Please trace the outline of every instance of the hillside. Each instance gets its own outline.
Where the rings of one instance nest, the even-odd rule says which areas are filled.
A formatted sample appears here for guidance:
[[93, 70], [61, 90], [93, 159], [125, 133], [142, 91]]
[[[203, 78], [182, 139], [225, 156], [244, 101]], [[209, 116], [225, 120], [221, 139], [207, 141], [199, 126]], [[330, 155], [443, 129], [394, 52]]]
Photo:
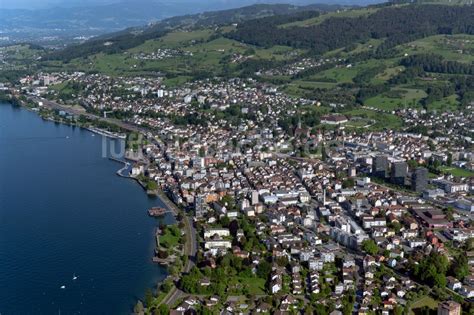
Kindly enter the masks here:
[[[204, 1], [182, 0], [138, 0], [78, 1], [72, 0], [56, 6], [48, 6], [47, 1], [39, 3], [41, 8], [17, 5], [7, 6], [8, 2], [0, 6], [0, 30], [2, 37], [0, 44], [9, 44], [27, 42], [57, 47], [65, 43], [77, 43], [85, 38], [89, 38], [122, 30], [129, 27], [137, 27], [177, 16], [194, 15], [206, 12], [216, 12], [220, 10], [228, 10], [260, 3], [279, 5], [287, 3], [300, 6], [307, 6], [315, 2], [311, 0], [268, 0], [264, 1], [256, 0], [208, 0]], [[373, 0], [340, 0], [344, 5], [356, 4], [360, 5], [373, 2]], [[319, 4], [323, 7], [332, 7], [332, 4]], [[322, 2], [332, 3], [329, 0]]]
[[303, 17], [312, 17], [319, 14], [319, 12], [329, 12], [344, 8], [338, 5], [320, 5], [298, 6], [283, 4], [278, 4], [274, 5], [255, 5], [234, 9], [175, 17], [164, 20], [145, 27], [132, 28], [113, 34], [108, 34], [79, 45], [67, 47], [66, 49], [56, 52], [46, 58], [67, 61], [75, 58], [87, 56], [96, 53], [114, 53], [123, 51], [137, 46], [144, 43], [147, 40], [160, 38], [169, 32], [176, 29], [211, 28], [217, 26], [228, 25], [258, 18], [277, 15], [280, 16], [290, 16], [294, 14], [303, 14]]
[[369, 120], [375, 109], [388, 113], [408, 107], [433, 110], [449, 108], [455, 110], [472, 102], [474, 47], [474, 6], [409, 5], [383, 5], [326, 12], [321, 12], [321, 7], [256, 6], [235, 10], [169, 19], [146, 28], [131, 30], [47, 55], [40, 68], [53, 71], [66, 69], [105, 73], [111, 75], [127, 75], [166, 76], [166, 85], [178, 85], [187, 81], [215, 76], [228, 77], [236, 76], [251, 77], [278, 85], [281, 90], [293, 95], [319, 100], [326, 104], [345, 104], [349, 112], [354, 104], [364, 105], [354, 113], [366, 115]]

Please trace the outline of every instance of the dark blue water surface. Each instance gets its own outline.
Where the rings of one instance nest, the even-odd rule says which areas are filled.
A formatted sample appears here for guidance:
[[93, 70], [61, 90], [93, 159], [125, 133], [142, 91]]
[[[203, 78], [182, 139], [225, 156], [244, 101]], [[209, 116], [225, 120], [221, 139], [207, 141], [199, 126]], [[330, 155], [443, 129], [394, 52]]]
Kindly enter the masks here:
[[[34, 113], [5, 104], [0, 104], [0, 314], [128, 314], [137, 298], [142, 297], [146, 289], [153, 286], [165, 277], [165, 270], [151, 262], [154, 244], [153, 232], [157, 222], [146, 215], [146, 211], [150, 206], [162, 205], [159, 199], [149, 199], [141, 188], [132, 180], [119, 178], [115, 173], [122, 165], [102, 157], [103, 138], [81, 129], [44, 121]], [[72, 280], [74, 274], [78, 276], [77, 280]]]

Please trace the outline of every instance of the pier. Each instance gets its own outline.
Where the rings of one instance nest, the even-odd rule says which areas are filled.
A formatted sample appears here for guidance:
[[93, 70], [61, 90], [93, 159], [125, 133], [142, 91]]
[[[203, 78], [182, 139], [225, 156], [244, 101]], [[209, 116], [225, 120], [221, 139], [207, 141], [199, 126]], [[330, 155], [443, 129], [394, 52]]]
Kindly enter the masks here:
[[154, 207], [148, 210], [149, 217], [150, 216], [155, 217], [159, 217], [165, 215], [166, 213], [170, 213], [173, 212], [169, 210], [164, 208], [158, 207]]
[[118, 170], [116, 173], [118, 176], [126, 178], [130, 178], [132, 177], [128, 174], [124, 174], [125, 171], [129, 170], [131, 165], [130, 163], [116, 158], [110, 157], [109, 158], [109, 159], [115, 162], [124, 164], [124, 167]]

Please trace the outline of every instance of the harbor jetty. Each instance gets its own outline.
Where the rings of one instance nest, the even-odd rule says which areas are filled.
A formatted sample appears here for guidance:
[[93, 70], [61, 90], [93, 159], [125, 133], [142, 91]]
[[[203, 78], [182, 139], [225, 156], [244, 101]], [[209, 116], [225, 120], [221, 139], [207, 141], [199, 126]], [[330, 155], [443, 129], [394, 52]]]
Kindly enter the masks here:
[[167, 213], [172, 212], [164, 208], [160, 207], [153, 207], [148, 210], [148, 215], [152, 217], [159, 217], [165, 215]]
[[118, 159], [113, 157], [109, 157], [109, 159], [113, 161], [118, 163], [122, 163], [124, 166], [116, 172], [117, 175], [121, 177], [127, 178], [131, 178], [129, 174], [131, 165], [129, 162]]

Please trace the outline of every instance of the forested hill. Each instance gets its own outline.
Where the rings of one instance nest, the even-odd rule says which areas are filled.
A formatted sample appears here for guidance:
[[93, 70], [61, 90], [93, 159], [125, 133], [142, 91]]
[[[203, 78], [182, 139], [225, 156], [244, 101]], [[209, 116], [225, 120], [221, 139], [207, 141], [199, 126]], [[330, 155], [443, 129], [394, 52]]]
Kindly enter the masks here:
[[147, 40], [156, 39], [175, 29], [180, 28], [192, 29], [193, 28], [206, 28], [218, 25], [228, 25], [234, 23], [240, 23], [249, 20], [272, 16], [290, 16], [295, 15], [292, 19], [302, 19], [314, 17], [318, 15], [322, 12], [329, 12], [348, 8], [347, 6], [335, 5], [319, 4], [303, 6], [299, 6], [284, 4], [260, 4], [240, 8], [189, 15], [169, 18], [151, 25], [139, 28], [132, 28], [119, 32], [102, 36], [79, 45], [74, 45], [53, 53], [45, 57], [44, 59], [68, 61], [75, 58], [86, 57], [93, 54], [100, 53], [117, 53], [137, 46], [143, 43]]
[[253, 20], [241, 23], [235, 31], [225, 35], [230, 38], [253, 45], [268, 47], [276, 45], [284, 45], [299, 48], [310, 48], [313, 54], [319, 54], [349, 45], [362, 40], [386, 38], [385, 43], [378, 48], [382, 50], [393, 47], [401, 43], [436, 34], [452, 34], [459, 33], [474, 34], [474, 6], [421, 5], [407, 5], [399, 7], [392, 7], [382, 8], [367, 16], [353, 17], [333, 17], [315, 25], [284, 28], [280, 27], [282, 18], [277, 16]]

